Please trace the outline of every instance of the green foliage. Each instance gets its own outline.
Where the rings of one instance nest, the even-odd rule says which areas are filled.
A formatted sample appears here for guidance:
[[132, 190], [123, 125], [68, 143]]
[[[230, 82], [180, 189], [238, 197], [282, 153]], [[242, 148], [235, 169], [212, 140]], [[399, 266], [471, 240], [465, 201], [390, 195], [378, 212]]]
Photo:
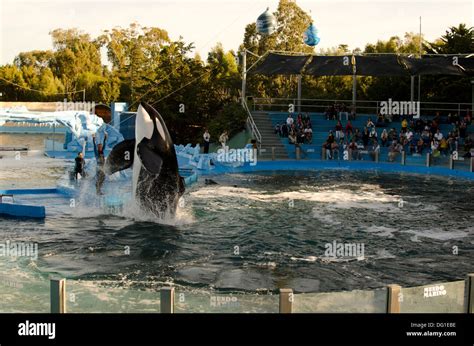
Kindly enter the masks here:
[[[3, 94], [2, 100], [15, 101], [61, 101], [66, 97], [71, 100], [82, 100], [82, 93], [70, 93], [85, 89], [87, 102], [108, 103], [119, 100], [129, 102], [132, 110], [136, 109], [140, 101], [146, 101], [154, 105], [166, 120], [173, 137], [178, 143], [199, 142], [205, 127], [209, 127], [212, 137], [216, 138], [226, 129], [231, 135], [241, 130], [245, 126], [246, 115], [239, 103], [242, 67], [238, 62], [236, 52], [224, 50], [219, 42], [211, 49], [205, 61], [194, 51], [193, 44], [171, 39], [165, 30], [157, 27], [143, 27], [135, 22], [124, 28], [118, 27], [105, 31], [95, 38], [77, 29], [57, 29], [50, 32], [54, 50], [20, 52], [12, 64], [0, 66], [0, 89]], [[257, 32], [255, 22], [246, 26], [242, 44], [238, 50], [246, 49], [259, 57], [271, 50], [314, 54], [314, 49], [304, 44], [302, 37], [303, 33], [311, 22], [311, 17], [292, 0], [280, 0], [275, 14], [277, 29], [272, 35], [262, 35]], [[468, 78], [440, 77], [422, 77], [422, 100], [437, 101], [464, 102], [470, 99], [470, 86]], [[390, 98], [409, 99], [410, 78], [391, 78], [359, 77], [357, 87], [358, 99], [382, 100]], [[302, 82], [303, 98], [336, 99], [351, 99], [352, 76], [314, 77], [304, 76]], [[464, 53], [473, 52], [473, 29], [461, 24], [450, 28], [435, 42], [422, 41], [422, 53]], [[280, 76], [270, 77], [253, 75], [247, 79], [247, 96], [295, 98], [297, 85], [296, 76]], [[365, 45], [363, 53], [408, 53], [419, 54], [421, 36], [408, 32], [403, 38], [396, 36]], [[357, 47], [351, 51], [346, 43], [332, 48], [319, 50], [322, 54], [333, 55], [357, 54], [363, 51]], [[247, 54], [247, 68], [258, 60], [253, 54]], [[101, 49], [107, 52], [108, 65], [104, 66], [101, 61]], [[5, 82], [2, 78], [15, 84]]]

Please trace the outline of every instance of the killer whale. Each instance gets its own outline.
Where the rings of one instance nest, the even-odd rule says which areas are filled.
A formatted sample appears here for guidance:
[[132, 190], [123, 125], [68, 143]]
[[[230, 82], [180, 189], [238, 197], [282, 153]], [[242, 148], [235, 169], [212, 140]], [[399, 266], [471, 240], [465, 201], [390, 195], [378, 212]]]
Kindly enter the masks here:
[[111, 174], [129, 168], [133, 168], [133, 188], [132, 192], [138, 207], [146, 212], [153, 214], [161, 218], [175, 213], [179, 199], [185, 191], [184, 180], [179, 174], [178, 165], [174, 145], [165, 123], [159, 113], [149, 104], [141, 102], [137, 111], [135, 129], [135, 139], [125, 140], [114, 147], [107, 158], [105, 168], [106, 174]]

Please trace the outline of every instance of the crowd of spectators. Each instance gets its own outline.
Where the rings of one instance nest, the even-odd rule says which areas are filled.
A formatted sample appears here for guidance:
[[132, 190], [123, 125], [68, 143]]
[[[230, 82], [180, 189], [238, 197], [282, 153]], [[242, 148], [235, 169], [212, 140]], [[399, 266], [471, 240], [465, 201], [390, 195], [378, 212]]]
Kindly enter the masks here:
[[312, 140], [313, 134], [312, 125], [310, 116], [306, 113], [307, 114], [298, 114], [295, 120], [290, 113], [285, 123], [281, 124], [276, 124], [274, 130], [280, 137], [284, 137], [289, 139], [290, 144], [312, 144]]
[[[394, 161], [401, 152], [416, 156], [420, 156], [428, 152], [434, 157], [447, 156], [462, 149], [465, 157], [472, 157], [474, 149], [472, 140], [468, 134], [467, 128], [472, 122], [471, 112], [467, 110], [465, 116], [461, 117], [457, 114], [450, 114], [446, 117], [441, 117], [438, 111], [433, 119], [406, 117], [402, 117], [400, 131], [390, 125], [390, 123], [383, 115], [379, 114], [375, 123], [369, 118], [361, 131], [353, 126], [349, 118], [344, 127], [341, 120], [337, 120], [334, 130], [330, 131], [326, 140], [322, 145], [328, 159], [339, 158], [340, 152], [347, 150], [349, 157], [357, 160], [362, 158], [362, 154], [367, 153], [374, 159], [376, 154], [380, 152], [380, 147], [388, 147], [388, 161]], [[447, 133], [443, 133], [440, 128], [440, 124], [449, 124], [451, 128]], [[384, 128], [381, 132], [376, 128]]]

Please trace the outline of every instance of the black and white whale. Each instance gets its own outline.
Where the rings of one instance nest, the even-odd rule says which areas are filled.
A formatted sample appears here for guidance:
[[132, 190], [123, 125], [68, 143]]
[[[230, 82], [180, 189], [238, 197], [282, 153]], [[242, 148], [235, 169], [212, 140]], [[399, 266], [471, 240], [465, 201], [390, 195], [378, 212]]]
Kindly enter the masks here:
[[133, 171], [133, 188], [132, 192], [138, 207], [142, 210], [161, 218], [175, 213], [179, 199], [185, 191], [184, 180], [180, 175], [174, 145], [167, 128], [160, 114], [149, 104], [142, 102], [139, 107], [136, 116], [135, 139], [123, 141], [115, 146], [107, 158], [105, 170], [108, 175], [132, 167]]

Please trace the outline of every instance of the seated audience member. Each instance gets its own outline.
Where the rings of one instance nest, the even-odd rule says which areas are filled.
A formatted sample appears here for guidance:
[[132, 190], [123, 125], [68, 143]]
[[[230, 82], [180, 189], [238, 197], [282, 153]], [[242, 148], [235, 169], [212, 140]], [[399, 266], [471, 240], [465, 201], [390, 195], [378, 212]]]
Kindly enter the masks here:
[[398, 155], [402, 152], [402, 146], [398, 142], [394, 140], [390, 146], [389, 149], [388, 158], [390, 162], [393, 162]]
[[289, 142], [291, 144], [296, 144], [297, 142], [297, 136], [294, 130], [291, 130], [288, 136]]
[[361, 158], [361, 154], [355, 139], [352, 139], [352, 140], [348, 147], [349, 149], [349, 158], [355, 160], [360, 160]]
[[375, 126], [370, 117], [369, 117], [366, 124], [366, 127], [369, 129], [373, 127], [375, 127]]
[[442, 138], [439, 142], [439, 149], [440, 153], [444, 156], [447, 156], [448, 154], [448, 150], [449, 146], [447, 141], [446, 138]]
[[393, 128], [389, 131], [388, 135], [388, 139], [390, 142], [394, 142], [393, 141], [398, 139], [398, 134], [396, 129], [394, 128]]
[[423, 151], [425, 145], [424, 141], [422, 137], [421, 136], [417, 142], [416, 150], [416, 154], [422, 155]]
[[286, 123], [289, 128], [292, 128], [292, 126], [294, 123], [294, 119], [293, 119], [291, 114], [289, 114], [287, 118]]
[[282, 137], [287, 138], [289, 133], [289, 129], [286, 123], [283, 123], [281, 127], [281, 133]]
[[345, 132], [346, 136], [352, 135], [354, 130], [352, 124], [350, 120], [348, 120], [345, 128]]
[[434, 137], [438, 142], [442, 140], [440, 139], [443, 139], [443, 134], [440, 132], [439, 127], [436, 131], [436, 134], [435, 132]]
[[369, 131], [367, 127], [365, 127], [363, 132], [362, 135], [362, 141], [365, 149], [366, 148], [367, 148], [369, 140], [369, 135], [370, 137]]
[[310, 127], [306, 127], [304, 131], [305, 135], [306, 143], [311, 144], [312, 144], [312, 137], [313, 133], [311, 128]]
[[274, 132], [276, 135], [277, 133], [280, 138], [281, 136], [281, 127], [279, 123], [278, 123], [275, 125]]
[[388, 139], [388, 133], [386, 129], [385, 128], [382, 132], [381, 137], [381, 141], [382, 147], [385, 147], [387, 145]]
[[344, 135], [343, 128], [342, 124], [340, 120], [338, 120], [336, 125], [335, 128], [336, 137], [335, 135], [336, 141], [338, 141], [339, 142], [344, 139]]
[[380, 146], [377, 140], [377, 138], [373, 138], [372, 143], [370, 150], [370, 155], [372, 159], [373, 160], [375, 161], [376, 160], [376, 156], [380, 153]]
[[401, 123], [401, 132], [406, 132], [408, 127], [408, 122], [406, 118], [404, 118]]

